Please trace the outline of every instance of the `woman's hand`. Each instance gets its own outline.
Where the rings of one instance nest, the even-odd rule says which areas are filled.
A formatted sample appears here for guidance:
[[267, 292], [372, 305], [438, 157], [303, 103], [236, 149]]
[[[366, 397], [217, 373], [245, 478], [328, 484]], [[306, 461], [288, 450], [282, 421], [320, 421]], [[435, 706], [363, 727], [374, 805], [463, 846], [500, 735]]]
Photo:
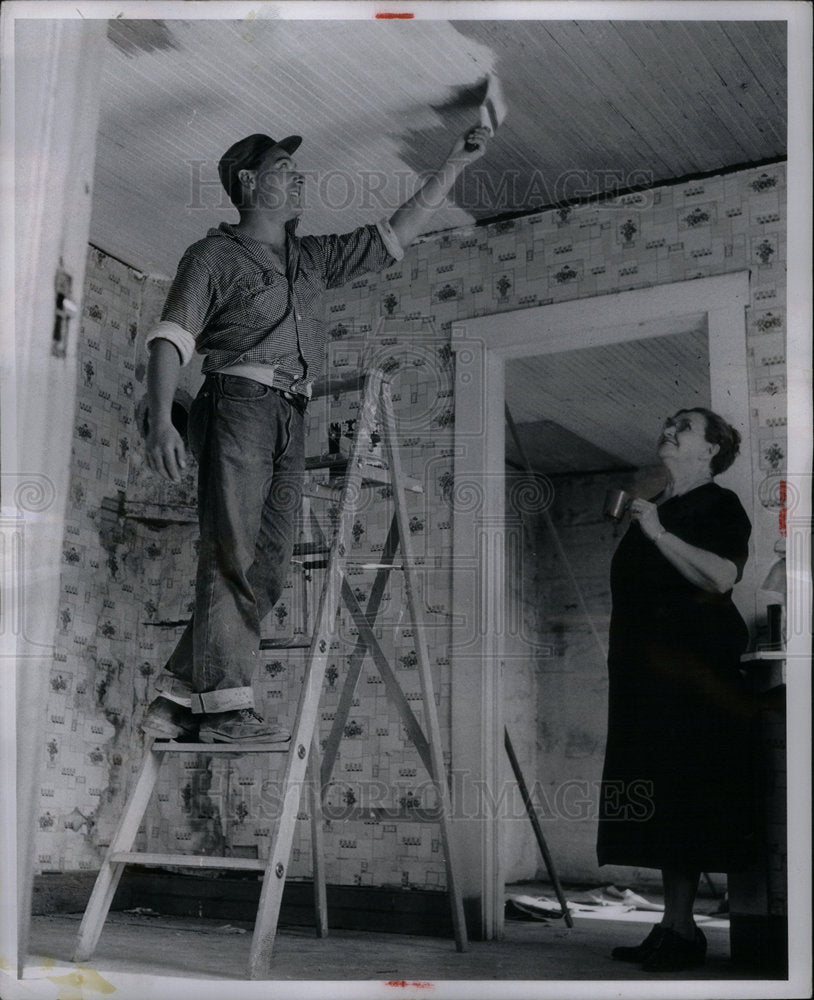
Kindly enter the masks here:
[[637, 498], [632, 501], [630, 507], [631, 518], [638, 523], [645, 536], [653, 542], [665, 531], [659, 519], [657, 505], [646, 500]]
[[662, 555], [689, 581], [702, 589], [715, 593], [727, 593], [737, 581], [737, 568], [733, 562], [714, 553], [689, 544], [664, 528], [660, 521], [656, 504], [643, 499], [634, 499], [630, 506], [631, 519], [638, 523], [645, 536], [656, 544]]

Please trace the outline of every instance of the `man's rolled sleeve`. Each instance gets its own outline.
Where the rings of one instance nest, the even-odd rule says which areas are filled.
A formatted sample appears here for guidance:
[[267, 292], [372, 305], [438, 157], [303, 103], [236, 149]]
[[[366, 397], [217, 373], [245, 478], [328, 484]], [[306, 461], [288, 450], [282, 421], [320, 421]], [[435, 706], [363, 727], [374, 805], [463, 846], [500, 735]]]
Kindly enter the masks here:
[[399, 261], [404, 258], [405, 250], [401, 245], [388, 219], [378, 220], [376, 226], [386, 248], [395, 261]]
[[167, 339], [173, 343], [178, 350], [183, 364], [188, 364], [195, 351], [197, 339], [205, 328], [212, 313], [216, 298], [216, 289], [209, 269], [189, 250], [182, 258], [166, 299], [160, 321], [147, 335], [148, 345], [157, 338]]
[[157, 339], [165, 339], [171, 342], [179, 352], [182, 366], [189, 364], [195, 351], [196, 342], [195, 338], [190, 332], [174, 322], [166, 320], [161, 320], [150, 330], [146, 337], [146, 343], [148, 347]]

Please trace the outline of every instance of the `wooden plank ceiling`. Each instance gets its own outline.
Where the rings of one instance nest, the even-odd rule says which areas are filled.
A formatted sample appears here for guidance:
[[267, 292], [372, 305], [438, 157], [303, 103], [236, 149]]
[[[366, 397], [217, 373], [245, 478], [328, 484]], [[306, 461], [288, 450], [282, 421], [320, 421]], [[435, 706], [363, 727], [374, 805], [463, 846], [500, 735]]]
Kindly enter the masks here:
[[[481, 82], [489, 70], [501, 76], [510, 110], [500, 134], [430, 224], [433, 232], [504, 215], [786, 156], [786, 26], [782, 21], [333, 21], [259, 19], [249, 20], [116, 20], [109, 23], [90, 241], [146, 273], [171, 275], [184, 248], [221, 220], [236, 218], [217, 181], [216, 161], [235, 139], [255, 131], [305, 136], [297, 163], [308, 174], [302, 232], [340, 231], [390, 213], [415, 189], [420, 173], [437, 166], [455, 135], [475, 120]], [[662, 416], [708, 393], [707, 352], [697, 329], [680, 336], [511, 363], [509, 375], [515, 415], [534, 465], [548, 473], [648, 464]], [[638, 403], [642, 384], [649, 386], [646, 412]], [[681, 392], [669, 381], [674, 373], [681, 373]]]
[[451, 204], [432, 218], [433, 231], [640, 185], [784, 157], [786, 149], [785, 24], [781, 22], [689, 21], [297, 21], [270, 18], [266, 20], [111, 20], [103, 83], [91, 240], [99, 246], [148, 273], [172, 274], [183, 249], [215, 222], [235, 217], [217, 182], [216, 161], [233, 140], [254, 131], [305, 136], [298, 164], [309, 173], [302, 232], [334, 231], [390, 213], [413, 190], [420, 172], [436, 167], [455, 134], [473, 121], [481, 79], [492, 69], [502, 78], [511, 113], [488, 154], [457, 187]]
[[506, 439], [507, 462], [523, 469], [527, 460], [533, 470], [552, 475], [574, 472], [593, 472], [646, 467], [656, 462], [655, 444], [664, 419], [683, 407], [710, 406], [708, 338], [704, 324], [678, 333], [510, 361], [506, 365], [506, 396], [519, 433], [522, 455], [509, 434]]

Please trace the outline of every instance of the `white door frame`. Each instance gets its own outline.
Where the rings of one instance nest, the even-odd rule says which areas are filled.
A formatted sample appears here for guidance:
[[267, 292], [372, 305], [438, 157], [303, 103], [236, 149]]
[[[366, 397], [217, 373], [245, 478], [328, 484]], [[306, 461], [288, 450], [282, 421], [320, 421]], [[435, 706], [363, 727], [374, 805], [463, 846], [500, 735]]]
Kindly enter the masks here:
[[[726, 417], [748, 441], [749, 427], [745, 310], [749, 301], [749, 273], [743, 271], [480, 317], [452, 324], [451, 340], [456, 359], [455, 406], [453, 563], [452, 720], [451, 740], [455, 826], [464, 896], [479, 901], [480, 932], [487, 940], [502, 934], [504, 880], [500, 857], [499, 790], [504, 779], [502, 689], [504, 606], [504, 573], [505, 367], [507, 360], [651, 337], [681, 330], [683, 322], [706, 321], [709, 339], [711, 407]], [[750, 515], [754, 515], [752, 462], [742, 460], [718, 480], [738, 493]], [[749, 568], [740, 592], [751, 596], [756, 589]]]
[[[0, 546], [4, 599], [0, 621], [0, 706], [3, 738], [0, 784], [3, 818], [0, 828], [0, 855], [8, 870], [0, 880], [0, 951], [21, 978], [26, 961], [44, 740], [45, 710], [59, 607], [59, 584], [72, 446], [83, 287], [87, 254], [100, 101], [99, 78], [106, 48], [106, 20], [38, 16], [12, 11], [2, 20], [2, 94], [14, 96], [4, 104], [2, 120], [3, 192], [15, 192], [2, 206], [7, 253], [14, 263], [3, 274], [3, 347], [0, 357], [2, 392], [2, 506], [0, 516]], [[77, 307], [61, 356], [52, 354], [57, 268], [72, 276], [72, 299]]]

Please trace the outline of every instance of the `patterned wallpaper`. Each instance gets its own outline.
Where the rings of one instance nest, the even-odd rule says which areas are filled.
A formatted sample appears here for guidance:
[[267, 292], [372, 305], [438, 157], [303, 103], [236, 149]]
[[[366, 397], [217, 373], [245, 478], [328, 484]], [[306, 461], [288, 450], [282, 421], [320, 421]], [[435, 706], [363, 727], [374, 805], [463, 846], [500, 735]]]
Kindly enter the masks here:
[[[424, 493], [409, 495], [411, 534], [422, 572], [427, 633], [444, 746], [449, 747], [449, 629], [451, 620], [453, 387], [449, 324], [463, 318], [748, 268], [753, 276], [748, 323], [753, 460], [765, 516], [755, 525], [758, 559], [769, 565], [782, 523], [782, 475], [785, 468], [785, 167], [778, 165], [635, 194], [613, 203], [568, 208], [425, 238], [389, 271], [360, 279], [329, 296], [328, 374], [342, 375], [372, 360], [392, 369], [404, 470], [423, 484]], [[167, 288], [91, 248], [82, 317], [79, 395], [74, 424], [73, 472], [62, 565], [62, 594], [47, 714], [46, 758], [36, 850], [38, 871], [97, 868], [144, 746], [137, 724], [152, 696], [153, 684], [189, 613], [194, 569], [194, 466], [179, 486], [159, 481], [145, 469], [141, 448], [146, 356], [142, 336], [156, 316]], [[375, 667], [368, 664], [362, 673], [334, 772], [324, 844], [330, 883], [443, 887], [444, 873], [437, 823], [422, 820], [421, 807], [433, 804], [421, 763], [386, 695]], [[251, 758], [224, 760], [203, 752], [166, 764], [138, 839], [140, 848], [264, 856], [275, 811], [275, 773]], [[422, 717], [414, 648], [400, 581], [393, 573], [376, 631], [413, 708]], [[267, 651], [254, 680], [261, 711], [284, 723], [295, 709], [305, 654]], [[327, 396], [311, 404], [307, 452], [314, 456], [347, 446], [359, 400]], [[392, 511], [386, 488], [365, 491], [354, 527], [354, 560], [376, 561]], [[328, 735], [355, 631], [343, 614], [321, 706], [321, 737]], [[281, 602], [264, 625], [269, 637], [292, 635], [302, 629], [302, 580], [295, 568]], [[299, 823], [289, 876], [310, 876], [308, 823]], [[178, 402], [189, 403], [200, 381], [194, 367], [185, 369]], [[360, 568], [352, 585], [363, 598], [373, 577]], [[329, 525], [336, 512], [325, 501], [314, 501], [314, 511]]]

